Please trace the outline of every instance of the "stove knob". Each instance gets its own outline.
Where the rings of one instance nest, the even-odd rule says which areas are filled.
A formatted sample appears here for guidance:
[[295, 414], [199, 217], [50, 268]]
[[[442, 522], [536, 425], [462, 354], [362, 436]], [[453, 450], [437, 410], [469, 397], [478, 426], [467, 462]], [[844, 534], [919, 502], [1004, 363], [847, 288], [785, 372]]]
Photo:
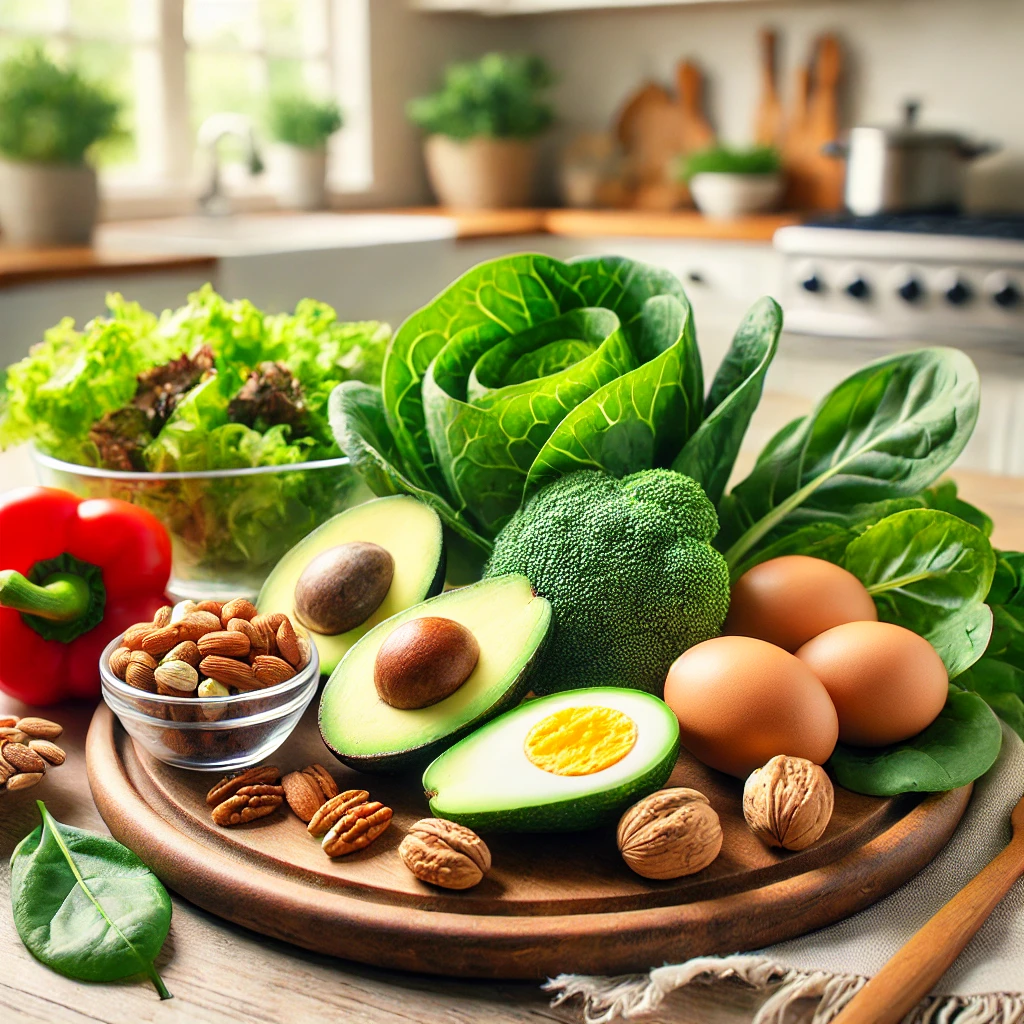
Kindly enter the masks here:
[[801, 287], [806, 291], [810, 293], [818, 293], [824, 291], [824, 282], [814, 272], [809, 275], [800, 282]]
[[903, 284], [898, 287], [897, 292], [902, 299], [909, 303], [913, 303], [919, 300], [923, 294], [923, 289], [921, 283], [915, 277], [909, 277]]
[[1012, 308], [1019, 304], [1022, 298], [1020, 290], [1014, 284], [1007, 282], [997, 291], [993, 293], [992, 298], [995, 303], [1003, 308]]
[[945, 292], [946, 299], [950, 304], [958, 306], [963, 305], [970, 301], [973, 296], [972, 290], [962, 279], [958, 279], [948, 287]]
[[848, 283], [844, 290], [850, 296], [858, 300], [864, 300], [868, 298], [870, 294], [870, 287], [867, 281], [862, 277], [858, 276]]

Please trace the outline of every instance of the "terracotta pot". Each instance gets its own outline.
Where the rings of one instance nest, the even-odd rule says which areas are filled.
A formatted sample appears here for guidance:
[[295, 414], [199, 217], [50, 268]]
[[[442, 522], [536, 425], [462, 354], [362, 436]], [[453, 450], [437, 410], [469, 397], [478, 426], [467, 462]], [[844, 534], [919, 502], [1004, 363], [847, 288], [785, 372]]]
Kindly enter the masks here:
[[477, 138], [466, 140], [457, 140], [435, 134], [425, 140], [425, 154], [429, 180], [442, 206], [469, 209], [483, 209], [528, 206], [531, 198], [537, 149], [536, 142], [531, 140]]
[[98, 207], [97, 172], [87, 164], [76, 165], [17, 162], [0, 159], [0, 229], [7, 244], [22, 245], [56, 245], [89, 244], [97, 217]]
[[272, 148], [271, 155], [277, 201], [283, 208], [301, 210], [317, 210], [325, 208], [327, 204], [326, 182], [327, 156], [326, 146], [313, 149], [278, 143]]

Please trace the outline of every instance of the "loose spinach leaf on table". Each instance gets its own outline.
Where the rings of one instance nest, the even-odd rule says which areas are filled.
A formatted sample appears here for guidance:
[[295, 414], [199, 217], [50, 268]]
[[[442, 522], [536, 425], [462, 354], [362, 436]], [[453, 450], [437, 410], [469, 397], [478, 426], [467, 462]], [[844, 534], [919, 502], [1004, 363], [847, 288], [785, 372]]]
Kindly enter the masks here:
[[966, 354], [950, 348], [928, 348], [876, 361], [844, 380], [826, 396], [811, 415], [784, 428], [772, 439], [750, 474], [724, 498], [719, 509], [722, 527], [716, 542], [732, 566], [742, 561], [761, 541], [790, 517], [794, 527], [810, 520], [839, 520], [855, 505], [915, 494], [932, 483], [958, 456], [972, 432], [977, 416], [980, 390], [978, 372]]
[[951, 684], [945, 707], [935, 721], [922, 732], [906, 741], [881, 748], [860, 748], [838, 744], [828, 764], [840, 785], [855, 792], [879, 796], [890, 796], [908, 792], [939, 792], [954, 789], [972, 782], [988, 771], [997, 758], [1002, 742], [1001, 726], [994, 713], [979, 695], [962, 691]]
[[154, 964], [169, 931], [172, 909], [168, 894], [158, 879], [135, 854], [111, 838], [58, 823], [39, 801], [42, 824], [19, 844], [11, 858], [11, 886], [15, 926], [24, 944], [34, 956], [51, 969], [81, 981], [112, 981], [140, 974], [148, 975], [162, 999], [171, 998]]
[[723, 494], [748, 426], [760, 400], [765, 376], [776, 352], [782, 328], [782, 310], [774, 300], [766, 297], [755, 304], [741, 323], [709, 390], [705, 404], [705, 419], [685, 444], [672, 464], [672, 468], [698, 480], [713, 503], [717, 505]]
[[848, 544], [842, 565], [862, 581], [875, 601], [881, 620], [899, 624], [927, 638], [941, 656], [952, 679], [983, 656], [991, 634], [992, 614], [984, 603], [990, 589], [995, 567], [995, 555], [990, 543], [981, 531], [955, 515], [935, 509], [914, 509], [895, 513], [874, 524]]

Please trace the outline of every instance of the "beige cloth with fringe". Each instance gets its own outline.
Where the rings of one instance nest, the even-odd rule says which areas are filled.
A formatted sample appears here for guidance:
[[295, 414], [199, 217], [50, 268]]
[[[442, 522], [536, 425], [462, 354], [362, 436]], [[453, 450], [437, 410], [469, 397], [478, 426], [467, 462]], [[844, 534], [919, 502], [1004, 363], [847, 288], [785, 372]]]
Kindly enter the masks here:
[[[1004, 724], [1004, 743], [997, 763], [977, 784], [969, 807], [950, 843], [922, 872], [884, 900], [841, 922], [805, 936], [746, 955], [700, 958], [651, 970], [650, 974], [615, 979], [562, 975], [547, 984], [557, 1003], [581, 996], [586, 1019], [594, 1024], [641, 1017], [655, 1009], [670, 991], [693, 982], [712, 983], [718, 978], [737, 977], [757, 988], [774, 990], [754, 1019], [754, 1024], [794, 1024], [797, 1020], [822, 1024], [832, 1019], [907, 939], [984, 867], [1010, 841], [1010, 811], [1024, 793], [1024, 742]], [[1015, 885], [926, 1000], [904, 1020], [907, 1024], [1024, 1024], [1024, 882]]]

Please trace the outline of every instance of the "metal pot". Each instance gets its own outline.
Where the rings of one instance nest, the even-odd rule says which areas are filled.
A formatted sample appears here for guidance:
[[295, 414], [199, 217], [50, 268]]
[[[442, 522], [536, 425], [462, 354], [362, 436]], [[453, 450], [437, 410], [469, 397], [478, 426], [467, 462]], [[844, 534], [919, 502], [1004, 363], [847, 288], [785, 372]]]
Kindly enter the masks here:
[[923, 212], [956, 212], [962, 204], [967, 166], [972, 160], [1000, 148], [993, 143], [977, 144], [954, 132], [920, 130], [916, 126], [920, 105], [916, 102], [906, 102], [903, 124], [896, 127], [857, 126], [851, 130], [849, 144], [832, 143], [826, 149], [831, 155], [847, 157], [845, 204], [852, 213], [863, 216], [885, 213]]

